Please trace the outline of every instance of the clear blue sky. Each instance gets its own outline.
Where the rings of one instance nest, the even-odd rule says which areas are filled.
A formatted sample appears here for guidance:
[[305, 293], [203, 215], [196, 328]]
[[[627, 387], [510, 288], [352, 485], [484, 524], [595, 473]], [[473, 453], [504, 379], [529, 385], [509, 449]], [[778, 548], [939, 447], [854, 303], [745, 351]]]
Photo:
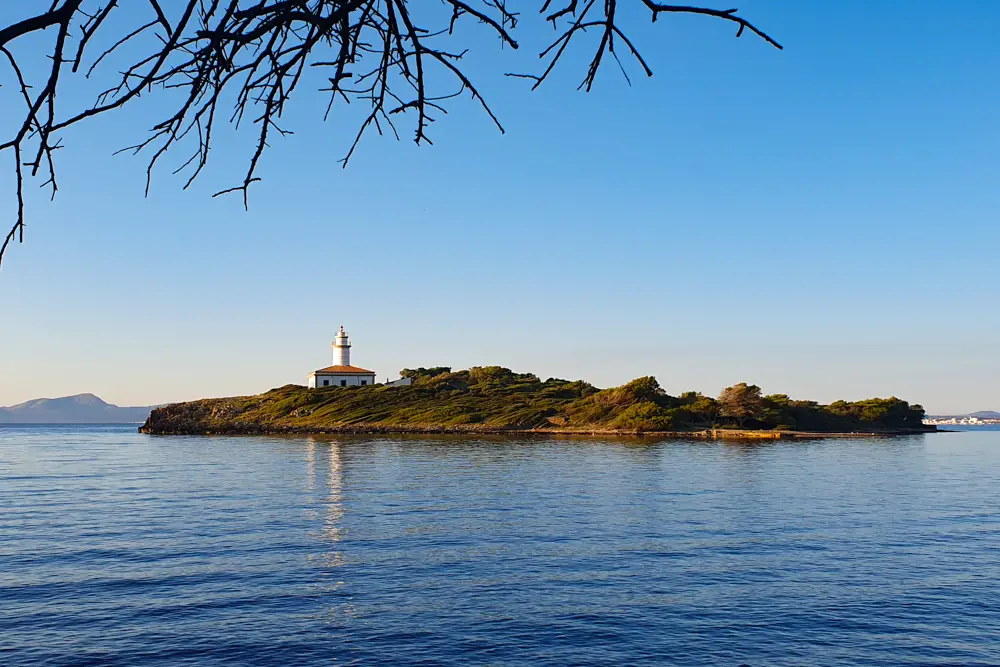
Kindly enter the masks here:
[[1000, 4], [993, 2], [739, 2], [740, 10], [787, 46], [782, 53], [715, 20], [692, 18], [636, 21], [634, 33], [656, 75], [646, 80], [632, 64], [630, 88], [610, 62], [591, 95], [576, 91], [587, 52], [581, 50], [537, 93], [502, 72], [528, 69], [549, 31], [527, 16], [519, 33], [524, 50], [512, 58], [484, 40], [470, 66], [508, 131], [504, 136], [466, 99], [434, 126], [431, 147], [369, 135], [347, 171], [337, 165], [353, 135], [353, 124], [320, 121], [321, 101], [304, 94], [289, 123], [296, 135], [273, 143], [247, 213], [237, 199], [210, 199], [209, 194], [240, 179], [250, 145], [222, 138], [205, 179], [188, 191], [164, 168], [144, 200], [144, 161], [111, 152], [136, 140], [153, 119], [149, 106], [98, 122], [68, 136], [60, 158], [61, 191], [54, 204], [33, 197], [26, 244], [14, 247], [0, 274], [0, 404], [87, 391], [123, 405], [259, 392], [286, 383], [304, 383], [307, 372], [330, 363], [330, 340], [341, 323], [353, 334], [355, 363], [392, 377], [405, 366], [493, 364], [608, 386], [652, 373], [670, 393], [694, 388], [712, 394], [737, 381], [820, 401], [894, 394], [940, 412], [1000, 408], [1000, 260], [1000, 42]]

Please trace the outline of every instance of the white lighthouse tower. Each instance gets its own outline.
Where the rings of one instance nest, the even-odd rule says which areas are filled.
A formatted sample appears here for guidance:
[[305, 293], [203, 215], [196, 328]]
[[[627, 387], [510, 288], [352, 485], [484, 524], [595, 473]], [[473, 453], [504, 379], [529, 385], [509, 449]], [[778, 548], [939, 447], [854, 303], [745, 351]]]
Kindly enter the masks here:
[[333, 366], [350, 366], [350, 344], [348, 335], [342, 324], [336, 335], [332, 344], [333, 350]]

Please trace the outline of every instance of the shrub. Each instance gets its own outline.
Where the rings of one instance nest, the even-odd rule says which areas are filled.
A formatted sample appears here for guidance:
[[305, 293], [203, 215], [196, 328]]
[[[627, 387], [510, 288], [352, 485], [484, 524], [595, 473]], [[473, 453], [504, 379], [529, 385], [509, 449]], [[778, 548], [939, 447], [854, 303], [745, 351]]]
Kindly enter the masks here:
[[618, 429], [641, 431], [669, 430], [672, 425], [672, 418], [666, 409], [651, 402], [644, 402], [632, 405], [620, 413], [608, 426]]

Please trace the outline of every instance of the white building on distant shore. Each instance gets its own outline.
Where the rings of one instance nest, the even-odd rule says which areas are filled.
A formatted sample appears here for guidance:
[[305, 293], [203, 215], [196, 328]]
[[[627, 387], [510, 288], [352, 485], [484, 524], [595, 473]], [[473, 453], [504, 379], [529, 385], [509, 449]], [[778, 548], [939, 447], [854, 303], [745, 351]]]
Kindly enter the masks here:
[[333, 350], [333, 365], [328, 367], [316, 370], [308, 375], [308, 388], [360, 386], [375, 385], [376, 372], [350, 365], [350, 350], [351, 346], [348, 335], [342, 325], [332, 344]]

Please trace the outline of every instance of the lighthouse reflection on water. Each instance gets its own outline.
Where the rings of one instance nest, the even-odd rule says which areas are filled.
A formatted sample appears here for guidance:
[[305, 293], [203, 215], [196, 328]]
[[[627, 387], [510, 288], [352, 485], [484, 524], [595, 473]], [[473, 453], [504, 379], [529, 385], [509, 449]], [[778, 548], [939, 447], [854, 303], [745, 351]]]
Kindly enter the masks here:
[[[323, 507], [322, 526], [322, 534], [326, 542], [334, 544], [339, 543], [342, 538], [341, 520], [344, 514], [343, 497], [343, 477], [341, 444], [337, 441], [319, 441], [313, 437], [308, 437], [306, 444], [306, 461], [307, 465], [306, 490], [311, 495], [319, 489], [322, 482], [322, 469], [326, 467], [325, 484], [326, 495], [320, 503]], [[331, 551], [322, 555], [331, 567], [343, 565], [343, 557], [340, 551]], [[308, 511], [311, 518], [320, 518], [314, 508]]]

